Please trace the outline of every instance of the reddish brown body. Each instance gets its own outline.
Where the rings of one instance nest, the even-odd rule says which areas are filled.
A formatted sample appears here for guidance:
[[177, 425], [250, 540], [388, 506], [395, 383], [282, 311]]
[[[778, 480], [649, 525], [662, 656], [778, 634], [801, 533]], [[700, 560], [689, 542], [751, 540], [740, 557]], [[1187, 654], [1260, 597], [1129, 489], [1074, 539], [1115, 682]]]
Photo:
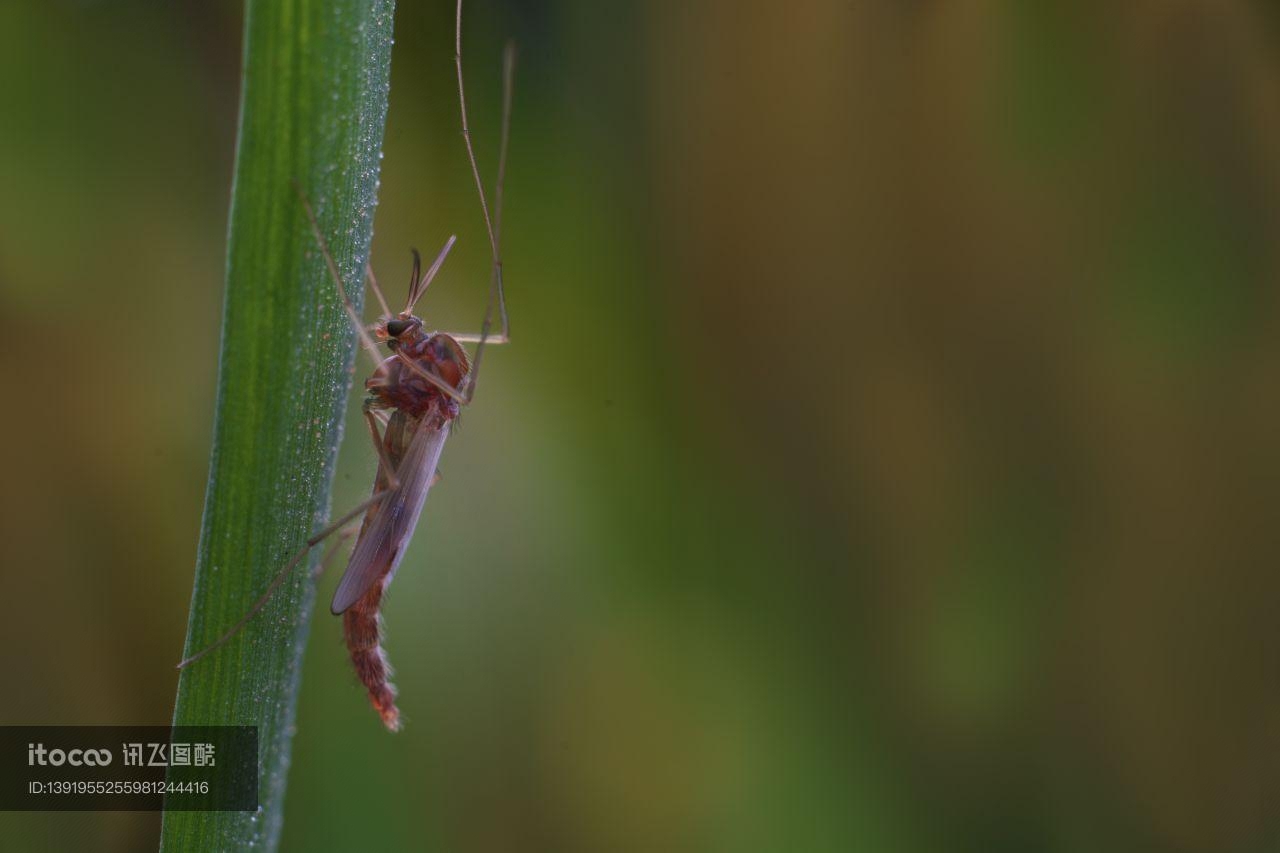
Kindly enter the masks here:
[[[383, 458], [395, 473], [395, 483], [380, 463], [374, 493], [388, 492], [388, 499], [368, 509], [346, 574], [335, 596], [333, 612], [343, 614], [344, 634], [355, 670], [386, 727], [394, 731], [401, 727], [390, 670], [382, 646], [381, 601], [411, 536], [427, 490], [436, 477], [435, 466], [451, 421], [457, 416], [459, 404], [421, 374], [427, 373], [459, 389], [471, 368], [465, 350], [449, 335], [423, 333], [419, 319], [403, 314], [400, 320], [381, 323], [376, 332], [397, 353], [384, 361], [366, 384], [365, 411], [385, 421], [382, 442]], [[393, 521], [383, 517], [393, 513], [401, 516]]]

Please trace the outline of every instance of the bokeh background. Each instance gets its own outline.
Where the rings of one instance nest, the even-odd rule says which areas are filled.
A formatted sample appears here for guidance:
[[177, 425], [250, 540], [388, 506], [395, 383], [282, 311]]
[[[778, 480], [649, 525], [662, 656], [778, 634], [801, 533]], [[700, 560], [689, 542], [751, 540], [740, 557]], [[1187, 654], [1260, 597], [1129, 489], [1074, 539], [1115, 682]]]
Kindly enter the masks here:
[[[465, 414], [386, 612], [407, 730], [383, 733], [346, 663], [338, 621], [319, 609], [305, 665], [283, 850], [614, 851], [1264, 851], [1280, 846], [1280, 649], [1276, 643], [1280, 544], [1280, 14], [1265, 0], [922, 0], [619, 4], [477, 0], [469, 6], [466, 55], [480, 157], [493, 174], [502, 39], [512, 34], [521, 47], [506, 214], [506, 267], [516, 344], [490, 354], [477, 404]], [[225, 228], [238, 92], [240, 3], [11, 1], [0, 5], [0, 485], [4, 615], [0, 620], [0, 723], [168, 723], [185, 628], [212, 426]], [[374, 264], [397, 293], [412, 244], [429, 250], [455, 229], [463, 241], [423, 307], [440, 328], [474, 328], [483, 309], [487, 256], [455, 118], [449, 2], [401, 3]], [[159, 836], [156, 814], [0, 814], [5, 849], [148, 850]], [[367, 493], [375, 461], [354, 420], [341, 459], [334, 506], [353, 506]]]

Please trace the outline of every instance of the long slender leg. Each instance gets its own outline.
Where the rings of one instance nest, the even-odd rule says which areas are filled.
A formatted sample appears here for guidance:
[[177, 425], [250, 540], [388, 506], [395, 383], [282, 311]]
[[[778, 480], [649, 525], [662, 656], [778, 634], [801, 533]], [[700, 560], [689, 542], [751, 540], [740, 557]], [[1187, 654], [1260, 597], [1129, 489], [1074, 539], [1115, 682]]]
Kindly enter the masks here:
[[224, 645], [258, 614], [293, 570], [311, 549], [354, 519], [392, 494], [393, 489], [386, 489], [376, 494], [306, 541], [303, 546], [277, 573], [265, 591], [242, 617], [227, 631], [211, 644], [177, 664], [179, 670], [184, 669]]
[[508, 152], [516, 56], [516, 48], [514, 40], [509, 39], [504, 47], [503, 62], [502, 118], [498, 168], [495, 186], [495, 202], [494, 221], [495, 243], [501, 246], [504, 191]]
[[376, 366], [381, 364], [383, 357], [376, 343], [364, 329], [363, 323], [348, 296], [339, 271], [319, 226], [311, 206], [299, 183], [294, 179], [293, 185], [321, 251], [331, 276], [337, 288], [345, 310], [365, 350], [370, 356]]
[[500, 333], [488, 336], [477, 332], [461, 332], [445, 331], [444, 333], [461, 343], [478, 343], [482, 342], [487, 346], [493, 346], [511, 343], [509, 337], [504, 333]]
[[[400, 362], [452, 399], [464, 405], [470, 403], [474, 394], [484, 347], [488, 342], [509, 343], [509, 323], [502, 280], [502, 265], [500, 249], [501, 208], [497, 209], [496, 227], [491, 217], [470, 134], [461, 52], [462, 0], [458, 0], [456, 8], [455, 57], [458, 85], [461, 127], [471, 169], [478, 193], [493, 260], [490, 294], [480, 333], [462, 333], [451, 336], [458, 340], [477, 344], [470, 371], [463, 389], [454, 388], [397, 351]], [[501, 202], [505, 177], [514, 72], [515, 50], [509, 42], [504, 52], [503, 95], [503, 110], [498, 179], [495, 198]], [[454, 242], [452, 237], [425, 278], [425, 283], [410, 294], [410, 307], [415, 302]], [[491, 335], [495, 299], [498, 305], [501, 330], [497, 335]]]
[[[497, 302], [501, 329], [496, 337], [504, 342], [509, 340], [509, 327], [502, 278], [502, 266], [500, 246], [501, 209], [496, 210], [496, 218], [491, 216], [471, 138], [466, 101], [461, 49], [462, 45], [462, 0], [458, 0], [456, 7], [455, 54], [462, 132], [489, 239], [493, 260], [489, 300], [480, 332], [476, 339], [477, 346], [463, 396], [468, 403], [474, 394], [485, 345], [490, 337], [495, 301]], [[503, 85], [503, 112], [499, 169], [495, 200], [501, 202], [505, 175], [514, 72], [515, 52], [510, 42], [504, 52]]]
[[233, 626], [213, 643], [177, 664], [180, 670], [194, 663], [226, 643], [258, 614], [293, 570], [312, 548], [375, 505], [385, 499], [399, 487], [399, 479], [386, 453], [382, 435], [378, 429], [377, 416], [367, 402], [364, 411], [373, 444], [378, 452], [380, 469], [386, 476], [388, 486], [306, 541], [301, 549], [280, 569], [265, 591]]

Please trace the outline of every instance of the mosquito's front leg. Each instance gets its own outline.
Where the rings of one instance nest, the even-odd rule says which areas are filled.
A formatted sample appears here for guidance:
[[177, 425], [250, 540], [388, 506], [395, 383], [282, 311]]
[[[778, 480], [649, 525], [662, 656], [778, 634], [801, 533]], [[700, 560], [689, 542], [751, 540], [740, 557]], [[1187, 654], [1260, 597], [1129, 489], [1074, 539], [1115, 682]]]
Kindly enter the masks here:
[[339, 270], [318, 223], [313, 210], [300, 184], [294, 179], [293, 185], [315, 238], [320, 249], [331, 277], [336, 286], [344, 308], [363, 347], [377, 367], [381, 364], [383, 357], [376, 343], [366, 330], [361, 319], [348, 295]]

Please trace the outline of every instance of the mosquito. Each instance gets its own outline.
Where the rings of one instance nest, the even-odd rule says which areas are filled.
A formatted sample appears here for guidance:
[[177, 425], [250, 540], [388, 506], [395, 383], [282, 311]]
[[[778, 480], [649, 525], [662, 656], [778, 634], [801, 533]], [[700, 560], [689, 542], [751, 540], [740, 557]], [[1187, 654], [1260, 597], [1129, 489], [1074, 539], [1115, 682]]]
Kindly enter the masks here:
[[[505, 179], [514, 67], [514, 47], [509, 42], [504, 53], [501, 138], [492, 217], [471, 139], [461, 59], [462, 0], [457, 0], [455, 54], [462, 134], [478, 194], [492, 257], [489, 298], [480, 333], [432, 332], [414, 311], [457, 240], [451, 235], [424, 274], [415, 249], [405, 309], [393, 315], [370, 267], [365, 275], [384, 313], [369, 331], [355, 310], [307, 196], [295, 180], [294, 189], [361, 345], [374, 361], [374, 372], [366, 381], [363, 414], [379, 462], [371, 497], [311, 538], [278, 573], [246, 614], [215, 642], [177, 664], [182, 670], [227, 643], [259, 612], [310, 550], [363, 515], [357, 539], [331, 604], [331, 613], [342, 616], [344, 636], [355, 671], [387, 730], [399, 731], [401, 721], [384, 649], [381, 601], [407, 549], [430, 489], [440, 479], [436, 469], [453, 421], [474, 396], [484, 346], [510, 342], [500, 254], [502, 192]], [[469, 357], [462, 343], [475, 343], [474, 357]], [[499, 331], [492, 333], [496, 301]], [[378, 344], [385, 344], [391, 354], [384, 356]]]

